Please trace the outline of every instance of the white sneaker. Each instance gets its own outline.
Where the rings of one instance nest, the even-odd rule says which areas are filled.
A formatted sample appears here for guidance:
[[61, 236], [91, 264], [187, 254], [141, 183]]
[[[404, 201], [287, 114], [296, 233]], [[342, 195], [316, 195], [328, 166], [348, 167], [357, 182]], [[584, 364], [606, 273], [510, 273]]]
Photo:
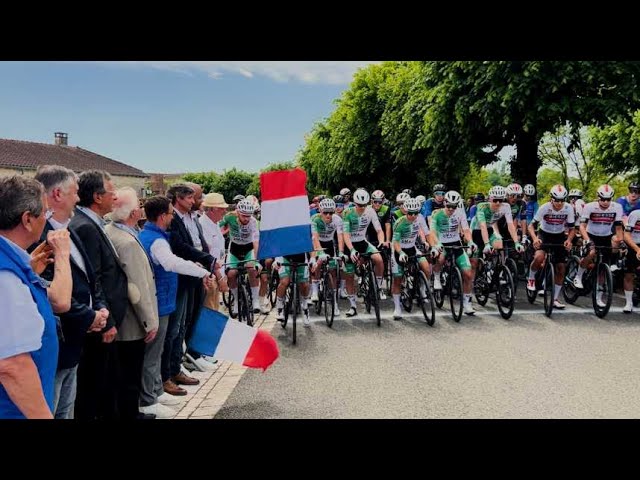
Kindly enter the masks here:
[[393, 318], [394, 320], [398, 320], [402, 318], [402, 313], [401, 309], [395, 308], [394, 309], [393, 314]]
[[626, 303], [623, 309], [623, 312], [626, 313], [632, 313], [633, 309], [633, 304], [631, 303]]
[[266, 303], [262, 303], [260, 307], [260, 313], [264, 314], [268, 314], [270, 311], [270, 304]]
[[618, 265], [617, 264], [613, 264], [610, 266], [610, 270], [612, 274], [613, 273], [620, 269]]
[[597, 297], [596, 302], [598, 306], [602, 308], [606, 307], [606, 303], [603, 301], [601, 297]]
[[339, 316], [340, 314], [340, 312], [338, 304], [336, 302], [334, 310], [334, 314], [335, 316]]
[[254, 298], [252, 301], [252, 305], [254, 313], [259, 313], [260, 311], [260, 303], [258, 298]]
[[309, 316], [309, 312], [308, 309], [304, 309], [306, 310], [303, 310], [303, 323], [305, 327], [309, 327], [311, 325]]
[[237, 317], [238, 313], [238, 308], [237, 303], [234, 299], [234, 301], [231, 306], [231, 315]]
[[218, 360], [213, 357], [205, 355], [203, 355], [202, 358], [208, 362], [212, 363], [213, 364], [217, 364], [218, 362]]
[[311, 302], [318, 302], [319, 300], [318, 292], [316, 291], [317, 292], [313, 292], [310, 298]]
[[308, 298], [307, 301], [307, 306], [310, 306], [314, 304], [314, 303], [311, 298]]
[[157, 398], [157, 402], [162, 404], [165, 405], [171, 406], [172, 405], [179, 405], [185, 402], [183, 398], [174, 396], [169, 394], [165, 392], [164, 392], [159, 396]]
[[584, 287], [582, 282], [582, 278], [578, 276], [576, 276], [573, 281], [574, 287], [581, 289], [585, 288]]
[[554, 300], [554, 308], [559, 309], [563, 309], [567, 306], [566, 305], [562, 303], [558, 300], [556, 300], [558, 299]]
[[276, 319], [279, 320], [284, 320], [284, 310], [283, 308], [279, 308], [277, 312]]
[[535, 279], [528, 279], [527, 282], [527, 288], [528, 290], [533, 292], [536, 291]]
[[160, 403], [156, 403], [150, 406], [143, 406], [139, 407], [139, 412], [146, 414], [152, 414], [156, 415], [156, 419], [173, 419], [178, 412], [169, 407]]
[[379, 289], [379, 296], [380, 300], [385, 300], [387, 299], [387, 295], [385, 293], [383, 289]]
[[439, 274], [435, 274], [434, 277], [433, 286], [434, 290], [442, 290], [442, 285], [440, 280], [440, 276]]
[[473, 315], [476, 313], [471, 302], [470, 302], [463, 304], [463, 310], [465, 314], [469, 315]]
[[200, 357], [196, 359], [195, 359], [193, 363], [197, 366], [199, 370], [204, 372], [217, 370], [217, 367], [210, 362], [206, 361], [204, 358]]
[[342, 299], [346, 299], [348, 298], [348, 294], [346, 290], [346, 288], [342, 289], [340, 289], [340, 298]]
[[538, 292], [538, 296], [541, 297], [545, 296], [544, 295], [544, 290], [539, 290]]

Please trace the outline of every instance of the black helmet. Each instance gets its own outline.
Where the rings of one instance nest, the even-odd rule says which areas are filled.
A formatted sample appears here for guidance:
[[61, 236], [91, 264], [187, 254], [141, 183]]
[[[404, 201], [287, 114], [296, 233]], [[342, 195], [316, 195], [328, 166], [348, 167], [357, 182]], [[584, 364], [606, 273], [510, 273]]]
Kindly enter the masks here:
[[343, 204], [345, 203], [345, 199], [344, 199], [343, 195], [335, 195], [333, 198], [334, 202], [337, 204]]
[[319, 201], [321, 201], [326, 198], [327, 198], [327, 196], [323, 194], [319, 195], [318, 196]]
[[633, 181], [628, 185], [629, 190], [635, 189], [633, 190], [640, 190], [640, 185], [638, 182], [634, 181]]
[[446, 192], [447, 190], [445, 185], [443, 184], [435, 184], [433, 188], [433, 193], [440, 191], [442, 192]]
[[245, 197], [246, 196], [239, 194], [234, 197], [233, 198], [233, 202], [237, 203], [238, 202], [245, 199]]
[[477, 202], [484, 202], [485, 200], [485, 196], [483, 193], [479, 192], [474, 196], [474, 200]]

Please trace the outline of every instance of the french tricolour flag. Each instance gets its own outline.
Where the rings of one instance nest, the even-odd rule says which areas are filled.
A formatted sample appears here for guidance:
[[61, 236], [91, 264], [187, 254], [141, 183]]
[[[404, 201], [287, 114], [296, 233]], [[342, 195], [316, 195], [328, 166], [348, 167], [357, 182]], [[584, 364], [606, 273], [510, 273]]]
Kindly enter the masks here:
[[234, 320], [219, 312], [203, 306], [194, 327], [189, 343], [189, 348], [201, 354], [212, 356], [219, 360], [227, 360], [238, 363], [248, 367], [266, 369], [279, 357], [279, 351], [276, 341], [268, 332]]
[[299, 168], [264, 173], [260, 174], [261, 196], [261, 213], [258, 259], [308, 252], [313, 250], [308, 198], [305, 186], [306, 182], [306, 172]]

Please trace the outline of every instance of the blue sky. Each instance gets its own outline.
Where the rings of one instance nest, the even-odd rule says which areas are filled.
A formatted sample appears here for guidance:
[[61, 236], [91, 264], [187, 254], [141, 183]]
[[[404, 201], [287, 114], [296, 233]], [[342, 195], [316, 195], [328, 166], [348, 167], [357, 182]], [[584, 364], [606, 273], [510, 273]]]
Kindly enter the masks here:
[[292, 160], [314, 123], [327, 117], [335, 107], [333, 102], [347, 88], [355, 70], [371, 62], [245, 62], [0, 62], [0, 138], [52, 143], [55, 131], [68, 132], [70, 144], [99, 153], [149, 172], [169, 173], [207, 171], [236, 167], [255, 172], [272, 162]]

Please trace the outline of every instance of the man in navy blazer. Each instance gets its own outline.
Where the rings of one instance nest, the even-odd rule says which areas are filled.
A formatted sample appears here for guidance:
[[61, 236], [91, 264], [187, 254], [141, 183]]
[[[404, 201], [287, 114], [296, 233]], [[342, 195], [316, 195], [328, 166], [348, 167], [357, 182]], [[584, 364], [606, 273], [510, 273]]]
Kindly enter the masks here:
[[[58, 363], [54, 385], [55, 393], [54, 402], [56, 419], [72, 419], [74, 415], [74, 403], [76, 398], [77, 370], [86, 333], [91, 330], [98, 331], [104, 327], [109, 314], [99, 285], [96, 281], [91, 262], [82, 245], [82, 241], [75, 232], [70, 231], [71, 245], [70, 262], [73, 286], [70, 310], [60, 315], [59, 346]], [[72, 170], [56, 165], [47, 165], [39, 168], [34, 178], [44, 185], [49, 206], [50, 215], [46, 223], [39, 243], [46, 240], [48, 232], [52, 230], [66, 229], [72, 216], [75, 205], [78, 200], [78, 189], [77, 176]], [[53, 265], [49, 265], [41, 274], [42, 278], [51, 281], [54, 274]], [[38, 244], [34, 244], [29, 250], [35, 249]]]
[[105, 221], [102, 217], [113, 210], [113, 203], [116, 198], [115, 188], [108, 173], [100, 170], [83, 171], [79, 177], [78, 203], [74, 215], [69, 224], [69, 230], [75, 232], [81, 240], [94, 271], [96, 281], [101, 286], [109, 313], [105, 325], [100, 331], [86, 335], [78, 372], [77, 396], [75, 406], [75, 416], [80, 419], [117, 418], [118, 414], [116, 406], [117, 370], [117, 357], [114, 341], [119, 327], [123, 321], [128, 304], [128, 284], [127, 277], [119, 262], [118, 256], [111, 242], [104, 231]]

